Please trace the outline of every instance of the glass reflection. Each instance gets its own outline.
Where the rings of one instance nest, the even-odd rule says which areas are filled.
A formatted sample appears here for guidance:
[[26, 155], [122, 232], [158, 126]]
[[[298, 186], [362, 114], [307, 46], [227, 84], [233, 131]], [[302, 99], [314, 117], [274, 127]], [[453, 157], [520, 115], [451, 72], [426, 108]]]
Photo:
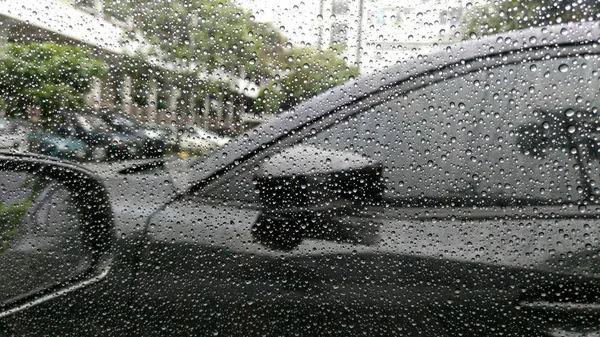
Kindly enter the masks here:
[[81, 230], [81, 223], [76, 206], [68, 189], [60, 183], [49, 178], [24, 172], [16, 172], [0, 171], [0, 255], [0, 302], [10, 302], [65, 281], [86, 270], [90, 265], [91, 257], [84, 248], [85, 243]]

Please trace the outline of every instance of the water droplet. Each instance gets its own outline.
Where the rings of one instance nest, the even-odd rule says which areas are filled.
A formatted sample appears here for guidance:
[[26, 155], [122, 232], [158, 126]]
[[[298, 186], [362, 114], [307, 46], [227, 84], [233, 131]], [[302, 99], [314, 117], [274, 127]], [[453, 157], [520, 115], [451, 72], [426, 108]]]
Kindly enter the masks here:
[[576, 112], [572, 109], [569, 109], [565, 110], [565, 115], [568, 117], [572, 117], [575, 113]]
[[563, 72], [567, 72], [569, 70], [569, 66], [566, 64], [561, 64], [558, 68], [559, 71], [565, 73]]
[[573, 133], [576, 131], [576, 127], [572, 125], [568, 127], [567, 131], [572, 134]]

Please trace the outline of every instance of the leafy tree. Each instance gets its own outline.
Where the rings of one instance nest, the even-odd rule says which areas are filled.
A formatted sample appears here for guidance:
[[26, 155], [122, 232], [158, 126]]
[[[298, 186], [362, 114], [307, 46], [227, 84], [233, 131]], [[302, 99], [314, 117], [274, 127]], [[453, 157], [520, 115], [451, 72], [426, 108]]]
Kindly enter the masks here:
[[[356, 68], [347, 66], [345, 61], [333, 51], [321, 51], [311, 48], [292, 47], [291, 43], [272, 24], [255, 21], [251, 13], [237, 6], [230, 0], [191, 0], [175, 1], [143, 0], [115, 1], [107, 2], [110, 10], [123, 14], [124, 10], [123, 2], [128, 3], [129, 14], [146, 38], [154, 47], [153, 54], [168, 63], [179, 65], [179, 71], [173, 74], [170, 83], [177, 83], [179, 87], [214, 97], [225, 97], [224, 92], [232, 91], [235, 86], [234, 80], [242, 78], [264, 88], [254, 106], [256, 112], [286, 110], [304, 98], [312, 97], [359, 74]], [[115, 2], [114, 7], [110, 7], [110, 2]], [[203, 100], [195, 100], [200, 104]]]
[[30, 193], [21, 200], [14, 203], [6, 203], [0, 202], [0, 254], [5, 251], [10, 247], [18, 233], [20, 225], [31, 207], [34, 201], [40, 193], [46, 186], [46, 182], [42, 179], [32, 176], [28, 176], [23, 182], [21, 189], [24, 190], [29, 190]]
[[43, 43], [22, 44], [14, 43], [8, 44], [0, 53], [0, 97], [3, 101], [7, 114], [16, 117], [27, 118], [28, 109], [33, 106], [38, 106], [43, 122], [51, 121], [53, 112], [65, 107], [75, 108], [80, 107], [84, 104], [84, 95], [92, 88], [95, 78], [102, 76], [106, 71], [103, 62], [92, 57], [91, 53], [79, 47], [62, 45], [47, 42]]
[[267, 85], [260, 92], [255, 109], [276, 113], [289, 109], [303, 100], [317, 95], [333, 87], [341, 84], [358, 76], [359, 72], [357, 68], [349, 65], [340, 57], [334, 49], [324, 51], [312, 48], [296, 48], [288, 49], [284, 54], [284, 69]]
[[564, 1], [556, 0], [532, 0], [528, 1], [512, 0], [493, 0], [495, 1], [485, 2], [473, 8], [465, 17], [465, 26], [468, 33], [474, 33], [478, 35], [485, 35], [540, 26], [569, 22], [591, 21], [600, 19], [600, 2], [596, 0]]
[[571, 108], [564, 111], [536, 111], [538, 121], [519, 126], [516, 131], [518, 147], [523, 153], [532, 157], [543, 158], [547, 157], [551, 151], [567, 151], [575, 160], [577, 167], [581, 187], [580, 191], [586, 200], [597, 195], [599, 191], [594, 191], [593, 182], [588, 171], [588, 163], [592, 160], [600, 160], [600, 120], [598, 114], [592, 111], [576, 111]]
[[273, 65], [270, 61], [272, 54], [280, 51], [288, 40], [270, 24], [256, 22], [251, 14], [227, 0], [189, 0], [177, 1], [131, 0], [127, 1], [109, 1], [107, 11], [124, 16], [125, 9], [123, 3], [128, 3], [129, 14], [145, 37], [156, 48], [151, 52], [163, 60], [180, 66], [180, 70], [196, 73], [211, 74], [219, 76], [231, 75], [239, 77], [246, 77], [259, 82], [262, 76], [268, 76]]

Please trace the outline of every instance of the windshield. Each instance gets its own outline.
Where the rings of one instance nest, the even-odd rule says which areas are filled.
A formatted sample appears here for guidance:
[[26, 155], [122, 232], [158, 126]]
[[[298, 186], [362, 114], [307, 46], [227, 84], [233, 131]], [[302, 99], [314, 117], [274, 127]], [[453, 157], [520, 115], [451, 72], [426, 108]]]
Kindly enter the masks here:
[[600, 0], [474, 0], [0, 0], [0, 336], [189, 336], [266, 337], [297, 336], [600, 337]]

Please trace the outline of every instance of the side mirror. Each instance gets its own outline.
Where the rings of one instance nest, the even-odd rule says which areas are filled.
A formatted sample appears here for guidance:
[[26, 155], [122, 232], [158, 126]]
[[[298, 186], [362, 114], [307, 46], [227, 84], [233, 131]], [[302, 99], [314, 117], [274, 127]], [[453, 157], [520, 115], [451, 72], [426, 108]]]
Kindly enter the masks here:
[[112, 216], [106, 192], [100, 181], [86, 171], [70, 164], [51, 161], [45, 157], [13, 155], [0, 151], [0, 318], [100, 280], [105, 274], [110, 261], [113, 235]]
[[256, 240], [268, 246], [278, 249], [287, 250], [292, 249], [301, 242], [303, 238], [330, 236], [331, 232], [338, 228], [336, 219], [360, 215], [366, 206], [378, 204], [382, 201], [384, 186], [381, 180], [383, 168], [380, 162], [348, 152], [327, 150], [305, 146], [297, 146], [279, 153], [262, 164], [254, 178], [263, 212], [253, 231]]

